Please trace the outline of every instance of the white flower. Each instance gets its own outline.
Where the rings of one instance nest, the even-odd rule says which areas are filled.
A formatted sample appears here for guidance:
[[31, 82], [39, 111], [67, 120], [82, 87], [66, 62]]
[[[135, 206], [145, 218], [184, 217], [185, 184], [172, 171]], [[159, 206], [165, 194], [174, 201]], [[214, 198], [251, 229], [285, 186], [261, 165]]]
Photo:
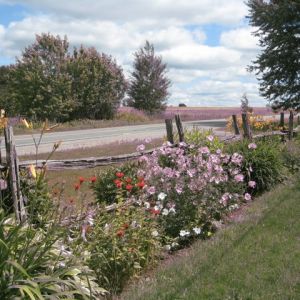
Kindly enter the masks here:
[[195, 234], [199, 235], [201, 232], [201, 228], [198, 227], [194, 227], [193, 230], [195, 233]]
[[169, 213], [174, 213], [175, 215], [176, 211], [174, 206], [173, 206], [169, 209]]
[[249, 193], [245, 193], [244, 198], [246, 201], [250, 201], [251, 199], [251, 195]]
[[169, 210], [165, 208], [162, 210], [162, 215], [167, 216], [169, 214]]
[[146, 209], [149, 209], [150, 207], [150, 203], [149, 202], [145, 202], [144, 205]]
[[167, 196], [168, 195], [164, 193], [162, 192], [158, 194], [158, 200], [163, 201]]
[[174, 248], [178, 246], [179, 244], [177, 242], [173, 242], [171, 245], [172, 248]]
[[171, 245], [166, 245], [165, 248], [166, 251], [170, 251], [171, 249]]
[[159, 234], [157, 230], [155, 230], [151, 233], [153, 237], [157, 237]]
[[179, 234], [181, 237], [187, 236], [190, 235], [190, 232], [186, 230], [181, 230]]
[[206, 137], [208, 138], [207, 139], [211, 142], [214, 140], [214, 136], [210, 135]]

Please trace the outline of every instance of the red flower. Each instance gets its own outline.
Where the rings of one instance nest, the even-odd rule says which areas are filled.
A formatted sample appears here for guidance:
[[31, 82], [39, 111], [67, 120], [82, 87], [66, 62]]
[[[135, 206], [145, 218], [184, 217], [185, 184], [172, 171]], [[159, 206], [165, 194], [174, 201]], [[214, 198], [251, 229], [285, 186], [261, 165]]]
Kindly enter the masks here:
[[138, 177], [138, 181], [141, 181], [139, 182], [144, 181], [144, 178], [142, 177]]
[[120, 172], [117, 172], [116, 175], [119, 179], [120, 178], [124, 177], [124, 173]]
[[79, 182], [78, 184], [77, 182], [75, 185], [74, 183], [74, 187], [75, 191], [79, 190], [80, 186]]
[[91, 182], [94, 183], [96, 182], [97, 178], [96, 176], [92, 176], [90, 179]]
[[124, 230], [118, 230], [117, 233], [118, 238], [119, 237], [123, 237], [125, 233]]
[[128, 183], [131, 183], [132, 181], [132, 179], [131, 178], [127, 178], [124, 180]]
[[159, 215], [160, 213], [160, 211], [159, 210], [151, 209], [150, 212], [155, 215]]
[[85, 180], [83, 177], [79, 177], [79, 183], [82, 184]]
[[141, 190], [145, 185], [145, 182], [143, 181], [139, 182], [136, 184]]
[[126, 222], [123, 226], [124, 229], [128, 229], [129, 227], [129, 226]]
[[117, 188], [121, 188], [123, 183], [121, 183], [123, 182], [118, 179], [117, 179], [113, 181], [115, 182], [113, 183], [115, 183]]
[[126, 190], [129, 191], [131, 191], [133, 187], [133, 185], [129, 184], [126, 185]]

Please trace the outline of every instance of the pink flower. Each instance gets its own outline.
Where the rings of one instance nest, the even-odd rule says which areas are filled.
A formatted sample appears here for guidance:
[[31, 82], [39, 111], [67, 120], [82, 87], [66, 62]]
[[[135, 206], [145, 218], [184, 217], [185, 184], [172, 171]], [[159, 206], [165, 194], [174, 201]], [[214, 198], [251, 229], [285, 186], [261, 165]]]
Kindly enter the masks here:
[[248, 184], [249, 187], [254, 188], [256, 187], [256, 182], [254, 181], [249, 181]]
[[254, 143], [250, 143], [248, 146], [249, 149], [256, 149], [257, 147], [258, 146]]
[[150, 195], [156, 194], [155, 193], [156, 189], [154, 188], [156, 187], [152, 186], [148, 188], [147, 191]]
[[244, 180], [244, 176], [242, 174], [238, 174], [234, 176], [234, 180], [237, 182], [243, 182]]
[[245, 193], [244, 198], [246, 201], [250, 201], [251, 199], [251, 195], [249, 193]]
[[138, 152], [141, 152], [145, 150], [145, 145], [143, 144], [139, 145], [138, 145], [136, 149]]
[[210, 135], [206, 137], [208, 138], [207, 139], [211, 142], [214, 140], [214, 136]]

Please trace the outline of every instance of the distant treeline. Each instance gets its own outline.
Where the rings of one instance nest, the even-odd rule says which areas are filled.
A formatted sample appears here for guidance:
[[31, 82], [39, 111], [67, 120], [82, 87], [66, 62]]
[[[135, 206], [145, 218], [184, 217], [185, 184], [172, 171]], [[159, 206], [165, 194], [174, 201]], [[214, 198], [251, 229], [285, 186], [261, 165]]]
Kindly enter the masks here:
[[[69, 43], [66, 37], [55, 36], [48, 34], [36, 35], [36, 42], [24, 49], [21, 56], [17, 59], [15, 64], [0, 67], [0, 108], [4, 108], [9, 116], [23, 115], [34, 120], [42, 120], [46, 119], [60, 121], [66, 121], [76, 119], [111, 119], [125, 97], [126, 93], [131, 94], [133, 84], [125, 78], [122, 68], [111, 56], [98, 52], [94, 47], [89, 48], [82, 46], [69, 51]], [[142, 74], [141, 79], [143, 86], [147, 85], [146, 77], [158, 77]], [[129, 102], [134, 108], [136, 100], [131, 98]], [[154, 56], [154, 46], [151, 59], [162, 59]], [[168, 94], [166, 92], [163, 99], [158, 101], [164, 102]], [[156, 109], [163, 108], [163, 106], [156, 105]], [[155, 89], [146, 88], [151, 92]], [[155, 82], [148, 82], [148, 84], [155, 84]]]

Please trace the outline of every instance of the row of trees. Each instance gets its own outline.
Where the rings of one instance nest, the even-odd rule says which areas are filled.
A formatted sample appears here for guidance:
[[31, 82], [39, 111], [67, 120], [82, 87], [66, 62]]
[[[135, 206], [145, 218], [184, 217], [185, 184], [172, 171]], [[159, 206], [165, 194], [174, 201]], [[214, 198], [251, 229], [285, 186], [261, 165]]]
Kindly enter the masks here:
[[0, 70], [0, 106], [5, 109], [11, 115], [21, 114], [37, 120], [46, 119], [61, 121], [86, 118], [97, 119], [109, 119], [113, 117], [116, 110], [124, 99], [127, 91], [129, 97], [126, 101], [129, 105], [152, 113], [165, 107], [170, 83], [166, 76], [166, 65], [162, 61], [161, 57], [155, 55], [153, 46], [147, 41], [144, 47], [135, 53], [134, 69], [130, 80], [126, 80], [122, 69], [111, 56], [99, 52], [94, 48], [87, 48], [83, 46], [76, 48], [70, 53], [68, 40], [49, 34], [36, 35], [36, 42], [25, 49], [14, 65], [2, 66]]

